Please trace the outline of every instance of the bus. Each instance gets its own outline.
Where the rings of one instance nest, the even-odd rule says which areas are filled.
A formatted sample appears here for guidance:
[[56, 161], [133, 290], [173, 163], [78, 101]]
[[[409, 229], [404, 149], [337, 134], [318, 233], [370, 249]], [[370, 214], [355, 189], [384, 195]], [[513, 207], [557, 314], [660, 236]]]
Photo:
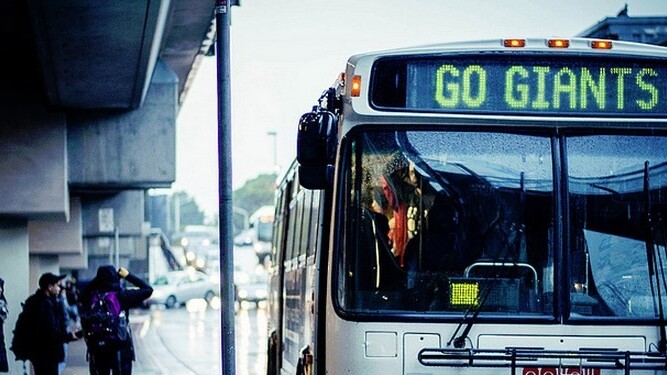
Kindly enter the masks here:
[[665, 318], [667, 287], [667, 48], [611, 40], [526, 38], [454, 43], [362, 54], [349, 58], [345, 71], [298, 122], [297, 159], [278, 184], [270, 273], [267, 374], [587, 374], [667, 374]]
[[251, 234], [253, 248], [260, 264], [265, 264], [268, 259], [272, 243], [272, 234], [275, 208], [272, 206], [262, 206], [250, 215], [249, 220], [249, 226]]

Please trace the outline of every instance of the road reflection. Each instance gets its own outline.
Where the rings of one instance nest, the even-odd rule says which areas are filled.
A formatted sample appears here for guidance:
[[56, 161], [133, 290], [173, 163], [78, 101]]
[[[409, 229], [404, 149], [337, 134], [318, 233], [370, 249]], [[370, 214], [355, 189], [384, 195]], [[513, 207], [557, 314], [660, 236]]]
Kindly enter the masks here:
[[[141, 321], [139, 329], [135, 331], [135, 335], [141, 342], [137, 343], [137, 352], [136, 373], [146, 372], [172, 374], [220, 374], [220, 319], [219, 300], [212, 303], [213, 308], [203, 300], [191, 300], [184, 307], [175, 309], [153, 308], [145, 313], [143, 319], [137, 316], [135, 322]], [[258, 307], [254, 304], [245, 304], [238, 309], [235, 316], [236, 354], [236, 375], [256, 375], [265, 374], [266, 352], [266, 332], [267, 316], [263, 304]]]
[[250, 307], [249, 309], [241, 308], [236, 316], [236, 322], [235, 326], [237, 359], [236, 363], [237, 369], [237, 374], [244, 374], [253, 375], [266, 373], [265, 365], [266, 363], [266, 327], [267, 322], [266, 318], [266, 310], [261, 308], [257, 309]]

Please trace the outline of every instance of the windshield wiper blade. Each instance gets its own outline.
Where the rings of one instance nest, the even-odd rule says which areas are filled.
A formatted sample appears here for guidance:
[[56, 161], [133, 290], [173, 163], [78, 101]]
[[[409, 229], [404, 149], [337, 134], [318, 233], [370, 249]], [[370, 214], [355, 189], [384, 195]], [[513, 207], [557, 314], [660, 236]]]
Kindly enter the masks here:
[[[490, 294], [495, 285], [494, 281], [489, 283], [485, 284], [484, 292], [485, 292], [481, 299], [477, 305], [471, 304], [469, 308], [466, 311], [463, 318], [452, 335], [447, 343], [448, 348], [453, 342], [455, 348], [463, 348], [465, 345], [465, 339], [467, 338], [470, 331]], [[457, 336], [460, 329], [467, 320], [467, 324], [461, 335]], [[472, 317], [468, 321], [468, 314], [474, 309]]]
[[590, 183], [589, 186], [592, 187], [608, 192], [616, 196], [620, 196], [621, 194], [617, 191], [611, 188], [605, 187], [601, 185], [597, 184]]

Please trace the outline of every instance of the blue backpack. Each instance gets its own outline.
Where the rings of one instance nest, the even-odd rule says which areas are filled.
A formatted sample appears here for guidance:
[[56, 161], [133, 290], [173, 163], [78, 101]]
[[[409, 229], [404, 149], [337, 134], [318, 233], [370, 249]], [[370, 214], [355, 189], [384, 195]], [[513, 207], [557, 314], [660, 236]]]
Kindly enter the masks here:
[[88, 306], [83, 306], [83, 312], [81, 321], [85, 340], [89, 349], [93, 351], [99, 351], [118, 350], [125, 343], [129, 340], [130, 336], [126, 312], [122, 309], [119, 301], [117, 292], [113, 291], [109, 292], [100, 292], [93, 294], [90, 302]]

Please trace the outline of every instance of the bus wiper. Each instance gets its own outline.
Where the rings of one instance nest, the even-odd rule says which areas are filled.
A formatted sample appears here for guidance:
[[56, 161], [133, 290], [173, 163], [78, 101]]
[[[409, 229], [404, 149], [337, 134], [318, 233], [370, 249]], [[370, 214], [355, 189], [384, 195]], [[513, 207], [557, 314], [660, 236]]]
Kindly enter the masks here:
[[[455, 348], [461, 348], [465, 347], [465, 341], [476, 320], [493, 288], [495, 283], [491, 282], [486, 284], [484, 290], [484, 294], [477, 305], [471, 304], [469, 308], [466, 311], [463, 318], [452, 335], [447, 343], [447, 348], [453, 343]], [[461, 335], [457, 336], [458, 332], [467, 320], [467, 324]], [[474, 309], [472, 317], [468, 320], [468, 314]]]
[[657, 312], [659, 316], [659, 324], [660, 340], [658, 346], [659, 352], [663, 353], [667, 352], [667, 335], [665, 325], [665, 319], [662, 298], [660, 273], [662, 273], [662, 278], [664, 283], [664, 271], [662, 267], [658, 268], [658, 261], [662, 264], [662, 259], [656, 259], [660, 256], [656, 254], [653, 231], [652, 212], [650, 192], [649, 162], [645, 160], [644, 167], [643, 185], [644, 201], [645, 239], [650, 286], [655, 312], [656, 306], [656, 290], [657, 292]]
[[[501, 272], [496, 272], [495, 277], [483, 287], [484, 294], [477, 305], [472, 304], [466, 311], [461, 321], [447, 343], [448, 348], [453, 343], [455, 348], [463, 348], [465, 345], [465, 340], [477, 319], [478, 316], [485, 304], [495, 285]], [[515, 265], [517, 262], [517, 256], [521, 256], [522, 246], [520, 242], [518, 249], [512, 249], [508, 239], [506, 238], [505, 254], [501, 262], [503, 265], [511, 255]], [[520, 199], [522, 210], [525, 210], [525, 174], [521, 171], [520, 178]], [[457, 336], [458, 332], [467, 320], [467, 324], [461, 335]], [[470, 170], [469, 171], [471, 174], [485, 181], [485, 180]], [[468, 316], [472, 310], [473, 314], [468, 320]], [[467, 168], [457, 163], [460, 168]]]
[[616, 196], [620, 196], [621, 194], [617, 191], [613, 189], [596, 184], [590, 183], [589, 186], [592, 187], [608, 192]]

